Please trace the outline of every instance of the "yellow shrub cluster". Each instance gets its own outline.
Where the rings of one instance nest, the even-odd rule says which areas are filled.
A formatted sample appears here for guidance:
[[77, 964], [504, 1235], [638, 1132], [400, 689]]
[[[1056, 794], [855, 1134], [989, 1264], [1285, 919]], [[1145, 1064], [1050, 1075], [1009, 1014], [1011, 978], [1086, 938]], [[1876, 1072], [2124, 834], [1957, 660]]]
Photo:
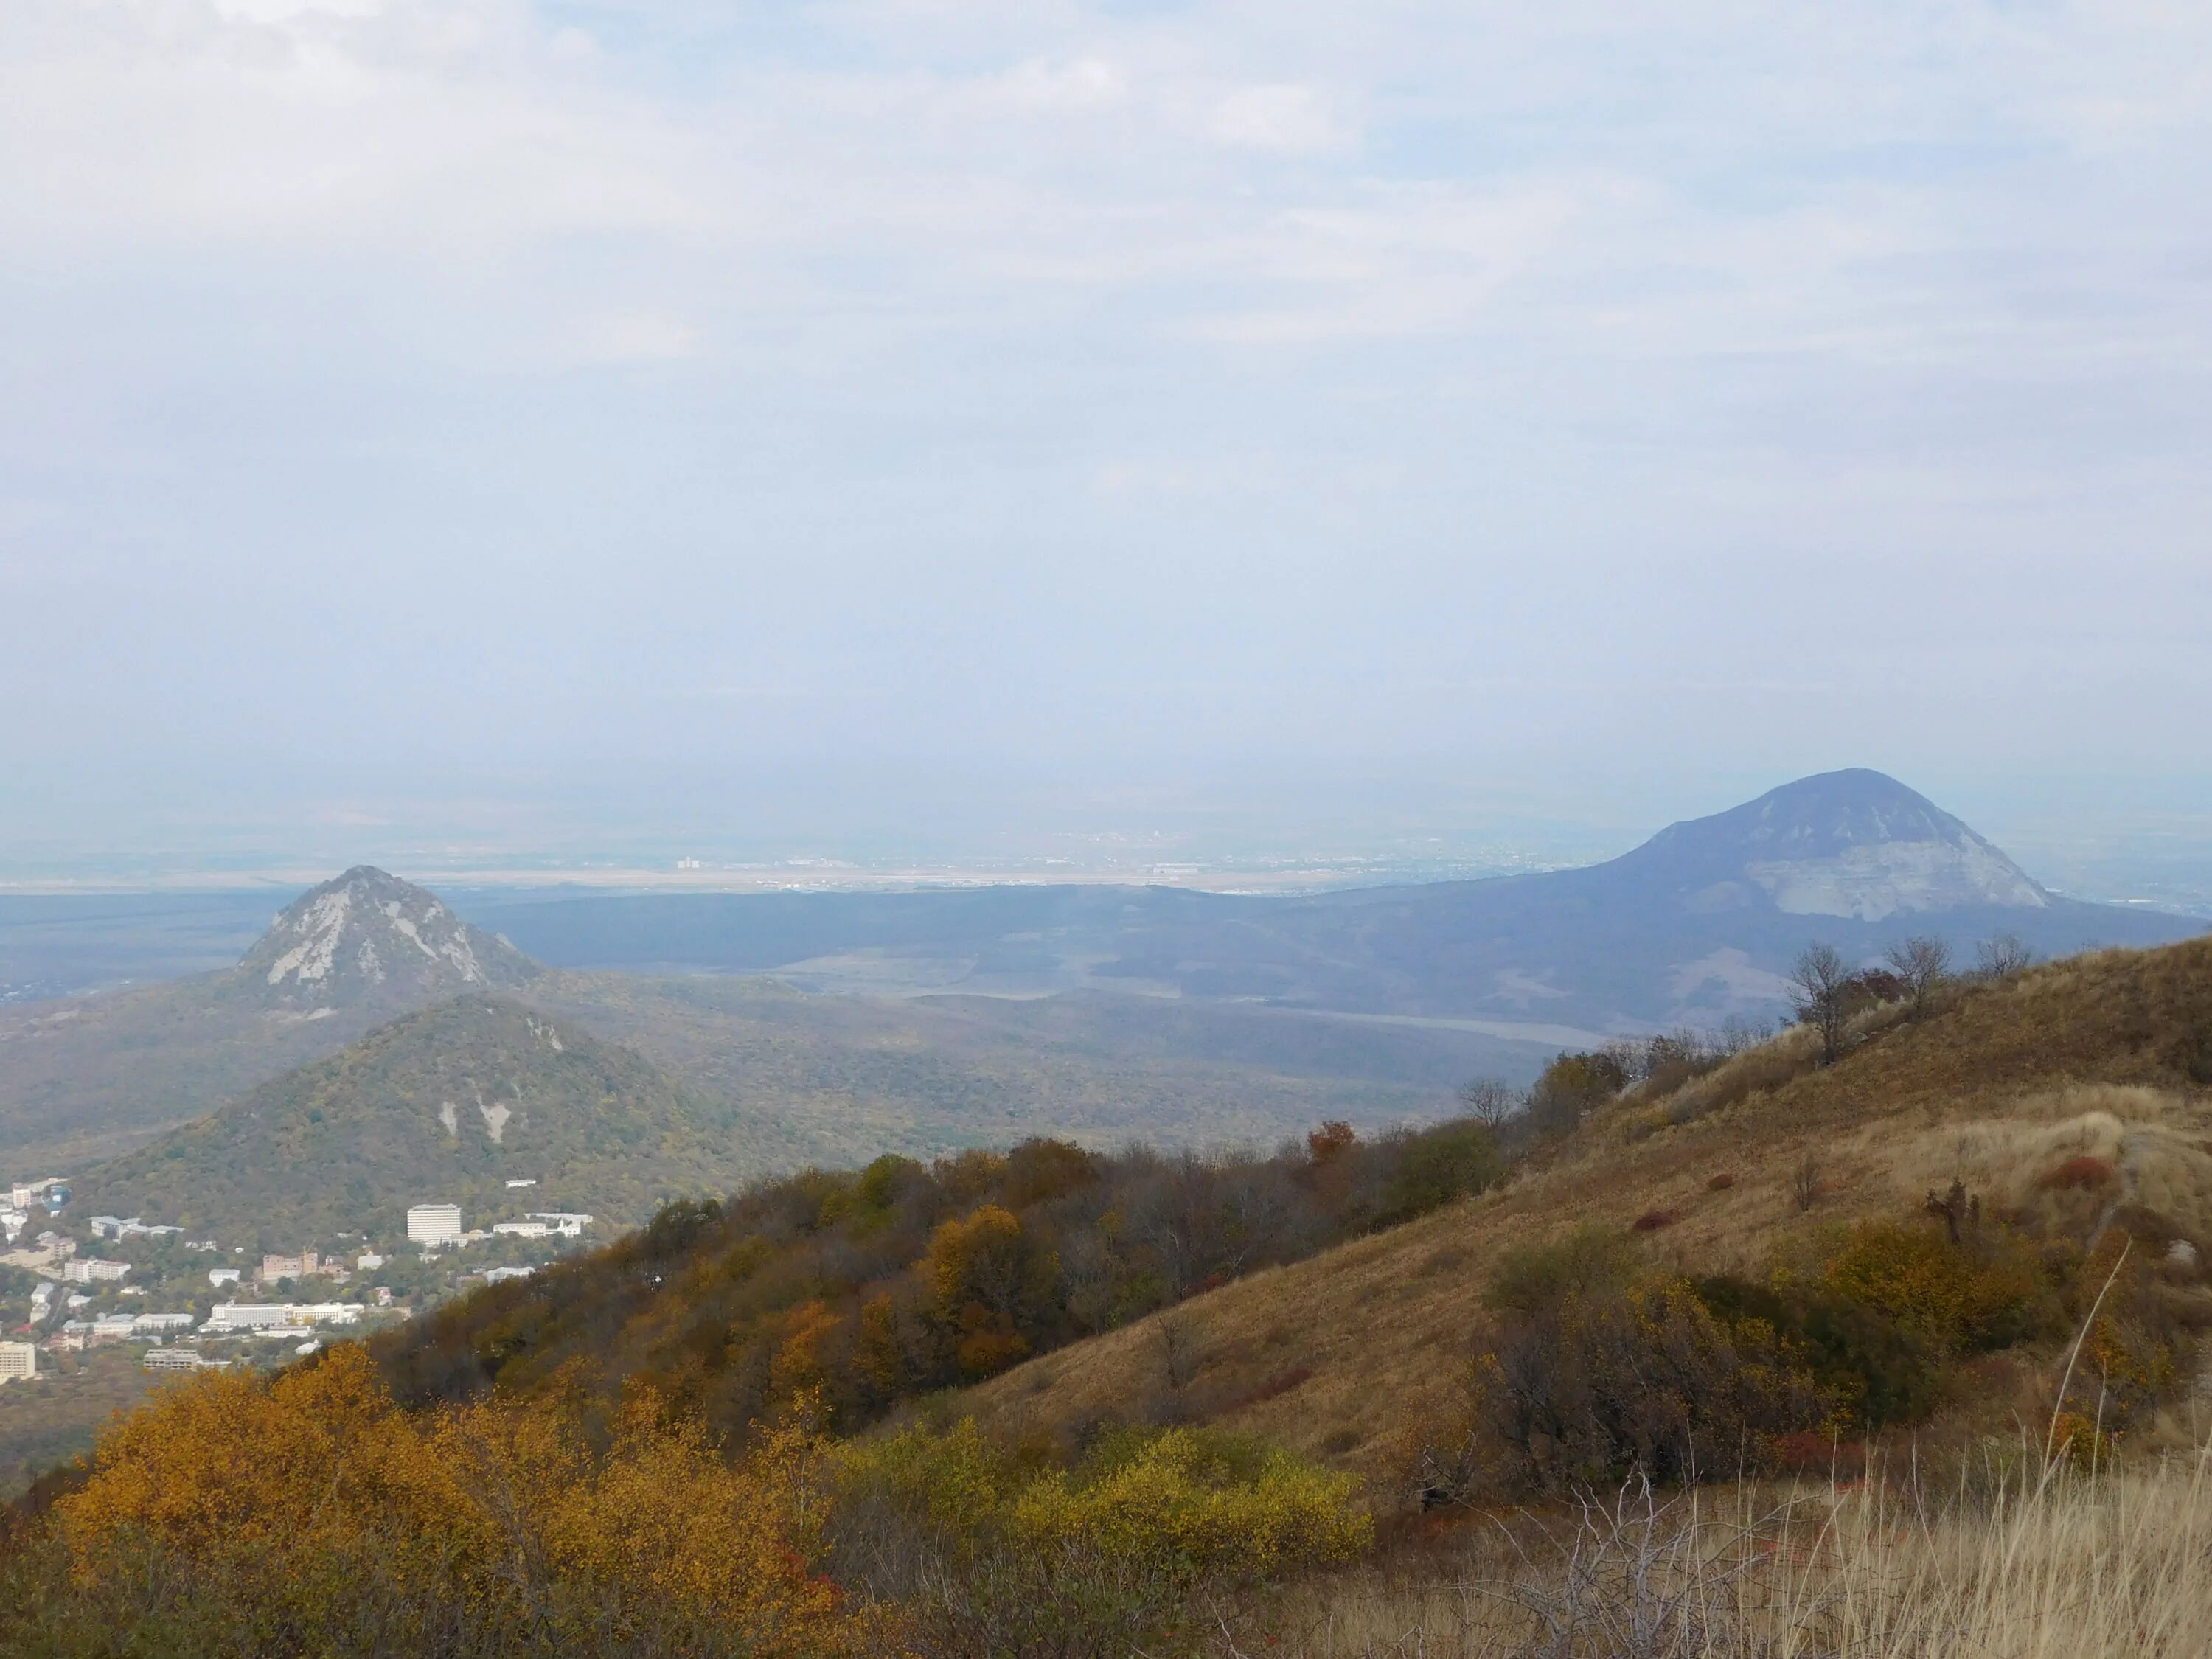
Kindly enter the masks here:
[[1022, 1489], [1012, 1510], [1015, 1531], [1048, 1552], [1083, 1543], [1125, 1559], [1152, 1561], [1200, 1575], [1236, 1574], [1265, 1578], [1310, 1565], [1349, 1559], [1365, 1549], [1372, 1524], [1352, 1503], [1352, 1482], [1272, 1449], [1255, 1454], [1253, 1465], [1241, 1480], [1214, 1436], [1178, 1428], [1135, 1440], [1085, 1470], [1043, 1474]]
[[695, 1424], [665, 1415], [651, 1397], [633, 1397], [599, 1436], [556, 1401], [476, 1404], [415, 1416], [394, 1408], [363, 1350], [345, 1345], [317, 1364], [274, 1379], [215, 1376], [173, 1389], [103, 1439], [91, 1480], [58, 1505], [57, 1526], [77, 1589], [95, 1599], [155, 1578], [181, 1587], [193, 1617], [236, 1619], [235, 1651], [428, 1650], [495, 1653], [580, 1638], [651, 1651], [826, 1656], [885, 1651], [886, 1635], [817, 1572], [805, 1477], [812, 1444], [796, 1431], [768, 1435], [757, 1451], [732, 1468]]
[[833, 1450], [840, 1489], [848, 1501], [872, 1492], [968, 1543], [1006, 1547], [1047, 1560], [1079, 1548], [1139, 1570], [1177, 1577], [1261, 1578], [1357, 1556], [1372, 1541], [1372, 1520], [1356, 1501], [1356, 1482], [1273, 1449], [1204, 1429], [1121, 1430], [1104, 1434], [1088, 1456], [1072, 1469], [1025, 1468], [965, 1422], [945, 1434], [915, 1428], [877, 1442], [848, 1443]]
[[1879, 1310], [1903, 1328], [1952, 1350], [2002, 1346], [2026, 1334], [2042, 1285], [2033, 1260], [2002, 1236], [1982, 1241], [1974, 1248], [1954, 1247], [1938, 1228], [1870, 1220], [1850, 1230], [1825, 1266], [1828, 1287], [1853, 1301]]

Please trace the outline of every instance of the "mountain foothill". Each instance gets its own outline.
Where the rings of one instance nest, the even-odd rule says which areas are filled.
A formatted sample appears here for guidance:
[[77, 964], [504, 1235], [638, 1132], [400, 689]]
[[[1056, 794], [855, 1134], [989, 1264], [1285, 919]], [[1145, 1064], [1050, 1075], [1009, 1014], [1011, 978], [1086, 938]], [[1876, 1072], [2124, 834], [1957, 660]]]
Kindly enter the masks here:
[[[1969, 827], [1881, 774], [1854, 770], [1803, 780], [1717, 816], [1675, 825], [1609, 864], [1525, 877], [1271, 898], [1082, 886], [949, 893], [603, 898], [473, 906], [474, 923], [427, 891], [372, 867], [356, 868], [299, 897], [233, 969], [187, 981], [11, 1010], [0, 1022], [0, 1149], [17, 1165], [68, 1162], [87, 1205], [281, 1240], [331, 1231], [386, 1231], [402, 1206], [429, 1198], [489, 1204], [512, 1177], [539, 1179], [546, 1204], [635, 1223], [674, 1195], [724, 1191], [764, 1172], [1063, 1134], [1085, 1142], [1270, 1143], [1329, 1119], [1365, 1128], [1449, 1113], [1456, 1085], [1478, 1073], [1528, 1081], [1559, 1051], [1638, 1030], [1771, 1018], [1784, 1006], [1790, 962], [1815, 938], [1862, 963], [1910, 935], [1942, 934], [1960, 953], [2000, 933], [2044, 953], [2185, 938], [2200, 923], [2053, 896]], [[873, 994], [833, 965], [924, 960], [957, 969], [933, 996]]]

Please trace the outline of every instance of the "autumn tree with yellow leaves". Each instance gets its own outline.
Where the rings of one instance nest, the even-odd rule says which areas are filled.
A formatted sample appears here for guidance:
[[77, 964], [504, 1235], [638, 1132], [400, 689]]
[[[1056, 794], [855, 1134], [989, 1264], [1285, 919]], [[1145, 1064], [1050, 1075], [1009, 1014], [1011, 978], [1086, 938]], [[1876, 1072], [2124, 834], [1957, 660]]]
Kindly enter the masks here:
[[[803, 1428], [770, 1429], [741, 1460], [727, 1462], [696, 1422], [637, 1392], [602, 1425], [557, 1395], [521, 1404], [487, 1401], [409, 1414], [393, 1405], [365, 1350], [349, 1344], [273, 1380], [221, 1375], [174, 1388], [105, 1437], [88, 1480], [46, 1517], [43, 1557], [18, 1542], [12, 1562], [21, 1607], [9, 1650], [68, 1652], [86, 1630], [173, 1632], [162, 1650], [246, 1655], [410, 1653], [488, 1656], [530, 1652], [735, 1655], [817, 1659], [896, 1650], [894, 1624], [844, 1595], [820, 1570], [822, 1544], [807, 1473], [818, 1445]], [[42, 1560], [56, 1575], [40, 1586], [33, 1571]]]

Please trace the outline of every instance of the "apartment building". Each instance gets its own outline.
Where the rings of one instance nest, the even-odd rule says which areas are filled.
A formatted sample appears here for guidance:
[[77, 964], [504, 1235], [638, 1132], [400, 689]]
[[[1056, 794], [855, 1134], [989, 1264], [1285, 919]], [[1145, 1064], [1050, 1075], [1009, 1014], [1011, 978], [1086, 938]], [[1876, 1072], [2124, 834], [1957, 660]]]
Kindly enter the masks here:
[[420, 1243], [444, 1243], [459, 1242], [462, 1234], [462, 1219], [459, 1206], [454, 1204], [428, 1203], [410, 1206], [407, 1212], [407, 1237], [410, 1242]]

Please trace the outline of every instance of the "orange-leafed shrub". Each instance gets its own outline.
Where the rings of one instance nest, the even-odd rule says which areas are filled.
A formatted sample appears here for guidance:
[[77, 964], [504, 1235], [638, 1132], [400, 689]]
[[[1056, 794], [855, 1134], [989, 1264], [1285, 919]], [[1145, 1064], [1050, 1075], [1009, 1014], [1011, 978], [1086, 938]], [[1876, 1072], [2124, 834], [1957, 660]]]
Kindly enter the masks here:
[[1324, 1164], [1352, 1149], [1359, 1142], [1357, 1133], [1350, 1123], [1339, 1120], [1330, 1120], [1307, 1135], [1308, 1155], [1314, 1164]]
[[1030, 1352], [1030, 1334], [1049, 1316], [1060, 1269], [1057, 1256], [1007, 1208], [987, 1203], [966, 1218], [941, 1224], [917, 1270], [939, 1317], [951, 1329], [958, 1368], [968, 1377], [982, 1377], [1008, 1367]]
[[2118, 1177], [2113, 1165], [2106, 1159], [2091, 1155], [2082, 1155], [2069, 1158], [2042, 1176], [2037, 1184], [2046, 1189], [2074, 1188], [2086, 1190], [2097, 1190], [2111, 1185]]
[[1864, 1476], [1866, 1465], [1865, 1443], [1814, 1431], [1801, 1431], [1778, 1437], [1774, 1443], [1774, 1462], [1779, 1468], [1793, 1474], [1828, 1477], [1842, 1481], [1854, 1481]]

